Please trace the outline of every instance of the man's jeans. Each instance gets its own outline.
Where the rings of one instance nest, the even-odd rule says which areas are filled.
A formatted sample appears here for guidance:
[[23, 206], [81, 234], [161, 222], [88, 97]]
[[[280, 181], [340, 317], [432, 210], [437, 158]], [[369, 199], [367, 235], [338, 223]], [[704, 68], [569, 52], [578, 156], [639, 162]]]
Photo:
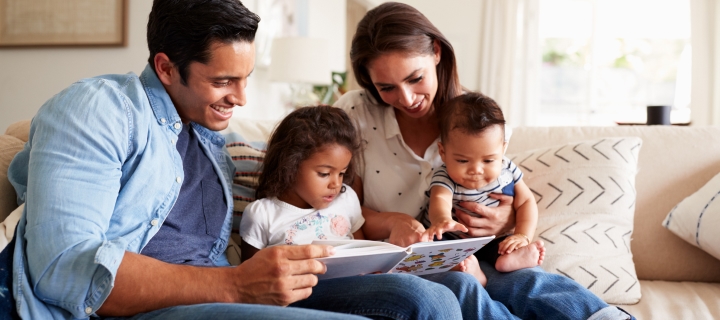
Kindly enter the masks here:
[[[397, 275], [381, 274], [323, 280], [315, 287], [310, 298], [297, 302], [286, 308], [260, 305], [236, 304], [206, 304], [174, 307], [138, 315], [130, 319], [305, 319], [358, 319], [360, 315], [375, 319], [463, 319], [457, 296], [445, 286], [411, 275]], [[447, 272], [445, 278], [454, 280], [459, 287], [463, 281], [467, 283], [467, 291], [459, 294], [468, 298], [479, 289], [484, 292], [477, 282], [472, 276], [456, 272]], [[477, 311], [472, 305], [468, 307]]]
[[[537, 268], [525, 269], [510, 273], [499, 273], [486, 263], [480, 263], [489, 280], [487, 289], [497, 301], [491, 300], [488, 294], [471, 275], [458, 272], [448, 272], [419, 277], [408, 275], [372, 275], [324, 280], [314, 288], [312, 296], [287, 308], [259, 305], [237, 304], [205, 304], [168, 308], [138, 315], [132, 319], [170, 318], [175, 319], [239, 319], [243, 318], [262, 319], [354, 319], [359, 317], [348, 315], [355, 314], [377, 319], [471, 319], [484, 318], [511, 319], [517, 317], [510, 314], [509, 309], [522, 318], [567, 319], [621, 319], [629, 317], [616, 308], [609, 306], [580, 285], [567, 279], [558, 279], [558, 275], [548, 274]], [[2, 306], [17, 318], [12, 297], [11, 272], [13, 240], [0, 255], [3, 270], [8, 271], [2, 282], [8, 293], [2, 301]]]

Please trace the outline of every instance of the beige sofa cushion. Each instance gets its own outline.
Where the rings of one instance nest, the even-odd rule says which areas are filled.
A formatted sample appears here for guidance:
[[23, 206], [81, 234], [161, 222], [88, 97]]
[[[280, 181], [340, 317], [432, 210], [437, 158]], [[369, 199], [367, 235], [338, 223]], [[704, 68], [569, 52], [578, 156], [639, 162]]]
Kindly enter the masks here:
[[638, 319], [668, 320], [687, 319], [720, 319], [720, 283], [680, 282], [656, 281], [640, 281], [643, 299], [636, 305], [621, 305], [620, 307], [627, 311]]
[[24, 120], [12, 124], [7, 128], [5, 134], [8, 135], [13, 136], [19, 139], [24, 142], [28, 141], [29, 136], [29, 132], [31, 120]]
[[669, 211], [684, 198], [694, 193], [720, 171], [720, 131], [720, 127], [623, 126], [625, 127], [525, 127], [515, 128], [507, 153], [514, 153], [537, 148], [606, 137], [617, 137], [638, 136], [644, 141], [639, 156], [638, 172], [636, 179], [637, 200], [634, 222], [634, 232], [631, 244], [637, 275], [640, 280], [696, 281], [711, 282], [720, 282], [720, 261], [699, 249], [687, 243], [660, 225]]

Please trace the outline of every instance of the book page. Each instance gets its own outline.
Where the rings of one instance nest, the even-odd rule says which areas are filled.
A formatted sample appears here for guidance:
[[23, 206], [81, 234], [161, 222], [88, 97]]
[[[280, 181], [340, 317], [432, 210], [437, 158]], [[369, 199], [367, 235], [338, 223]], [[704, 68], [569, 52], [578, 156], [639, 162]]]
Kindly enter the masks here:
[[317, 275], [319, 280], [342, 277], [362, 275], [377, 273], [386, 273], [401, 260], [408, 255], [405, 251], [398, 252], [388, 252], [370, 255], [334, 257], [316, 259], [326, 264], [327, 269], [326, 273]]
[[486, 237], [454, 240], [427, 242], [417, 243], [409, 247], [411, 251], [410, 255], [394, 266], [390, 272], [395, 273], [406, 273], [418, 275], [436, 273], [450, 270], [492, 240], [494, 236]]
[[336, 251], [334, 256], [316, 259], [325, 264], [327, 268], [326, 273], [317, 275], [320, 280], [342, 277], [362, 275], [376, 273], [386, 273], [401, 260], [408, 255], [409, 248], [404, 248], [380, 241], [360, 240], [315, 240], [311, 244], [330, 245], [335, 247]]
[[314, 240], [311, 244], [324, 245], [329, 245], [335, 247], [336, 253], [335, 255], [328, 258], [333, 258], [349, 256], [358, 256], [362, 255], [383, 253], [390, 252], [396, 252], [407, 251], [408, 248], [404, 248], [393, 245], [392, 244], [379, 241], [363, 240]]

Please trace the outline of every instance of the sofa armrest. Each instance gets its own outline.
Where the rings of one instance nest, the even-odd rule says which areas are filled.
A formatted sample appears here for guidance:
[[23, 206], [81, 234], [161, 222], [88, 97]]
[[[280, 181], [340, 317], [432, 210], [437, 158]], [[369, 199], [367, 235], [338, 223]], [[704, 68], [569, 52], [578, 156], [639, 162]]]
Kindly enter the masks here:
[[29, 131], [31, 120], [24, 120], [12, 124], [6, 129], [5, 134], [12, 136], [17, 138], [23, 142], [27, 142], [29, 138]]
[[7, 174], [10, 163], [16, 154], [22, 149], [25, 142], [14, 136], [5, 134], [7, 135], [0, 135], [0, 221], [3, 221], [14, 209], [18, 207], [17, 202], [17, 197], [14, 189], [8, 180]]

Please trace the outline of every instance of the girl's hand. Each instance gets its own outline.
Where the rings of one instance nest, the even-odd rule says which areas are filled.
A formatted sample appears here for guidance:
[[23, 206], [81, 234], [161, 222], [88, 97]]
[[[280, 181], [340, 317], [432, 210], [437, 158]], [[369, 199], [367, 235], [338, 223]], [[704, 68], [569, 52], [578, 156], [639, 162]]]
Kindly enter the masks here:
[[426, 230], [420, 222], [406, 214], [399, 214], [394, 216], [394, 218], [387, 222], [392, 223], [392, 229], [388, 241], [393, 244], [403, 247], [406, 247], [415, 243], [429, 241], [428, 237], [425, 233]]
[[425, 231], [425, 235], [429, 240], [433, 240], [434, 238], [438, 239], [442, 239], [442, 233], [450, 231], [456, 231], [467, 232], [468, 230], [464, 225], [455, 221], [451, 219], [446, 219], [435, 223], [431, 226]]
[[499, 245], [498, 254], [502, 255], [504, 254], [508, 254], [519, 248], [529, 245], [528, 240], [526, 237], [519, 235], [510, 235], [502, 241]]
[[469, 229], [467, 233], [469, 237], [477, 237], [494, 235], [507, 233], [515, 227], [515, 217], [513, 207], [513, 197], [501, 194], [491, 193], [490, 197], [500, 200], [498, 207], [488, 207], [484, 205], [473, 202], [461, 202], [457, 204], [461, 207], [455, 209], [457, 220]]

